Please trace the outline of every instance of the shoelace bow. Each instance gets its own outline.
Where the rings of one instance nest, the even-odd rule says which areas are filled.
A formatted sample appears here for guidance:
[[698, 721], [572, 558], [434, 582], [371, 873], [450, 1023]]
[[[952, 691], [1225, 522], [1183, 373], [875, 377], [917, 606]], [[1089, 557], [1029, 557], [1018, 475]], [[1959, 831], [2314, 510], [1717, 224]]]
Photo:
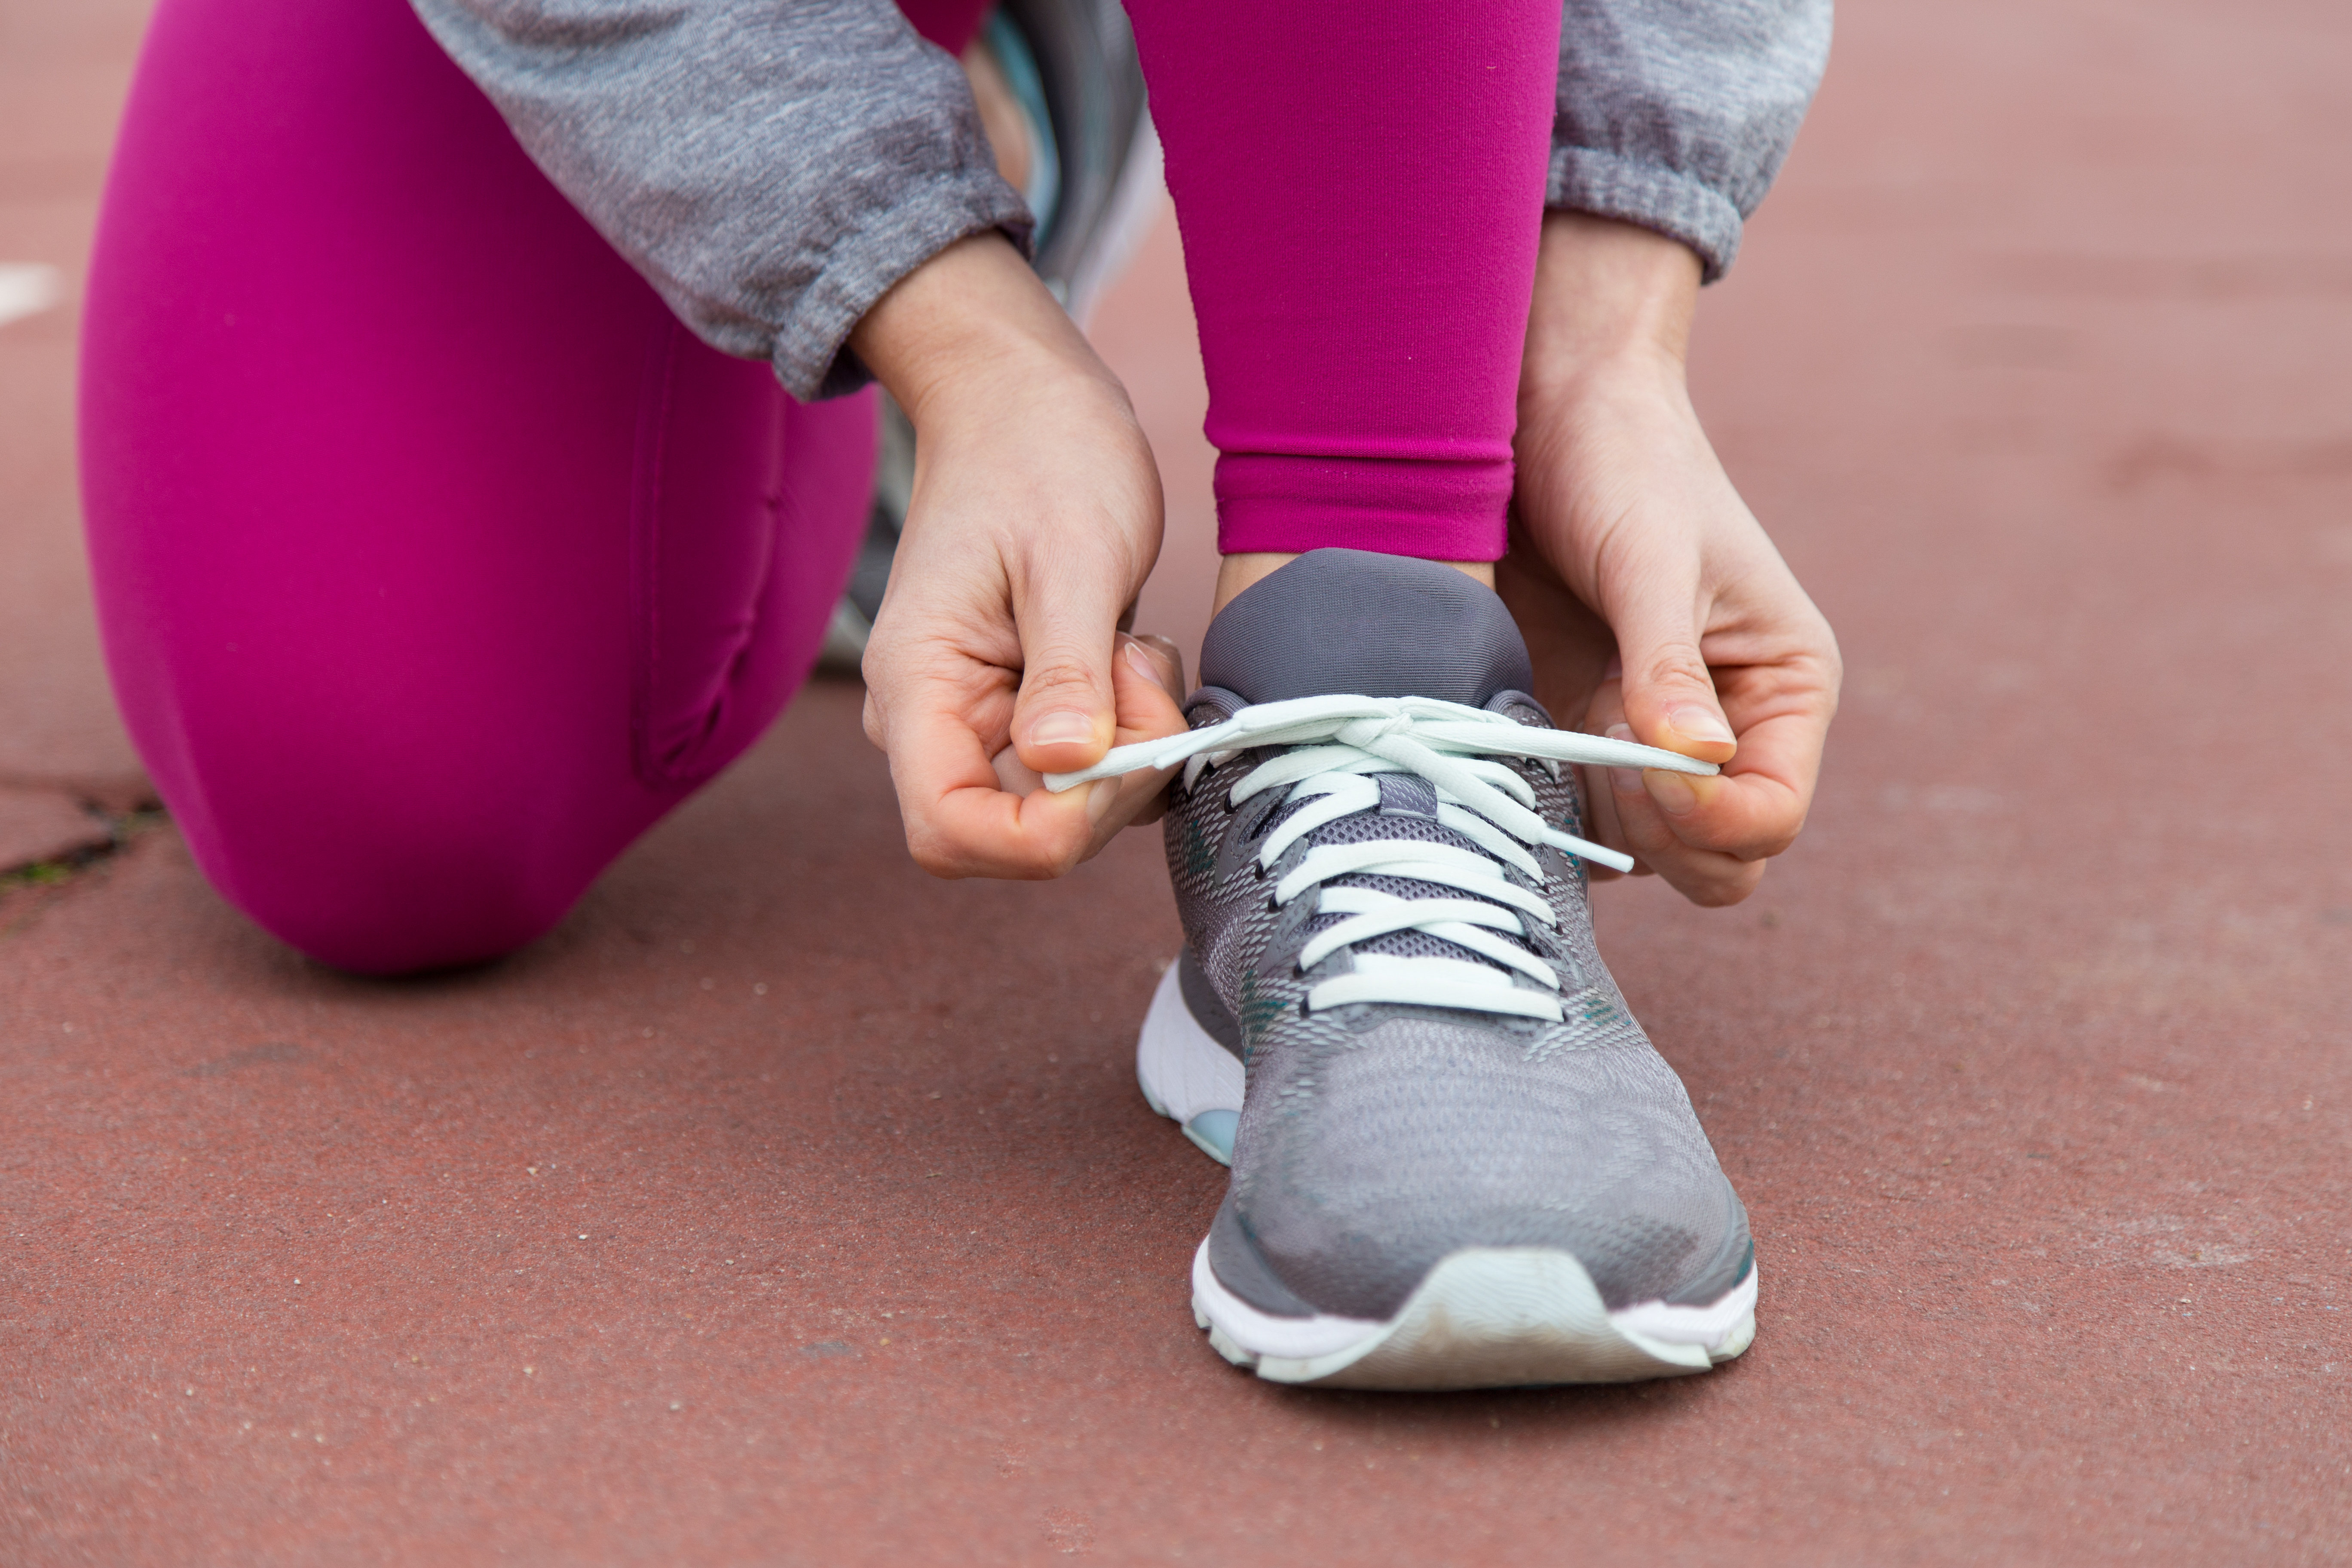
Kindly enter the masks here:
[[[1495, 756], [1714, 775], [1715, 765], [1637, 743], [1525, 725], [1490, 710], [1432, 699], [1315, 696], [1244, 708], [1224, 721], [1166, 739], [1116, 748], [1093, 768], [1045, 777], [1046, 787], [1060, 792], [1092, 781], [1185, 763], [1188, 788], [1210, 767], [1251, 749], [1286, 748], [1234, 783], [1227, 798], [1235, 806], [1267, 790], [1287, 786], [1291, 802], [1307, 802], [1268, 835], [1257, 856], [1261, 870], [1270, 870], [1297, 840], [1342, 817], [1380, 807], [1375, 774], [1394, 772], [1418, 775], [1435, 790], [1438, 822], [1478, 845], [1485, 854], [1421, 840], [1393, 839], [1312, 847], [1274, 889], [1276, 907], [1319, 888], [1318, 912], [1349, 916], [1308, 941], [1297, 961], [1305, 973], [1340, 947], [1399, 931], [1419, 931], [1482, 955], [1492, 963], [1362, 952], [1353, 954], [1353, 972], [1320, 981], [1307, 994], [1309, 1011], [1368, 1001], [1461, 1008], [1561, 1020], [1560, 982], [1552, 966], [1499, 933], [1523, 933], [1519, 913], [1553, 927], [1558, 919], [1548, 900], [1507, 879], [1505, 864], [1541, 885], [1546, 874], [1527, 846], [1548, 846], [1625, 872], [1633, 858], [1557, 828], [1534, 811], [1534, 786]], [[1362, 887], [1321, 887], [1333, 878], [1365, 875], [1409, 879], [1475, 895], [1466, 899], [1405, 898]]]

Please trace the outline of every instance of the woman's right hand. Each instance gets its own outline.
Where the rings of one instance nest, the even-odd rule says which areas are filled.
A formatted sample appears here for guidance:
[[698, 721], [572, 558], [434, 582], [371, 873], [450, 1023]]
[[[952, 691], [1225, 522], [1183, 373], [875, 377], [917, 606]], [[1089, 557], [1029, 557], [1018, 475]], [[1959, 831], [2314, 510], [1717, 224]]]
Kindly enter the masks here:
[[952, 245], [903, 279], [861, 320], [849, 343], [907, 412], [917, 431], [917, 465], [910, 507], [865, 662], [866, 734], [887, 753], [913, 858], [934, 875], [1044, 879], [1066, 873], [1153, 803], [1165, 775], [1148, 772], [1055, 795], [1036, 787], [1039, 774], [1089, 767], [1112, 746], [1182, 731], [1181, 678], [1169, 653], [1118, 631], [1157, 555], [1163, 519], [1157, 468], [1123, 389], [1012, 246], [992, 230]]

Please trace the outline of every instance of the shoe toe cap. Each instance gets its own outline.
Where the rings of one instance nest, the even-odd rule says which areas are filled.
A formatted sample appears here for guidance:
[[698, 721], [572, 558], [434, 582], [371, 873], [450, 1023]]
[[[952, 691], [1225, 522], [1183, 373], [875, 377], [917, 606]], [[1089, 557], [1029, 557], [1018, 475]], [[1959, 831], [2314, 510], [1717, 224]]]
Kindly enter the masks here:
[[1719, 1167], [1677, 1079], [1645, 1044], [1530, 1060], [1523, 1041], [1399, 1021], [1374, 1047], [1320, 1052], [1281, 1084], [1255, 1085], [1236, 1149], [1234, 1193], [1218, 1224], [1248, 1244], [1293, 1297], [1325, 1313], [1386, 1319], [1444, 1257], [1466, 1247], [1552, 1247], [1577, 1258], [1612, 1310], [1641, 1301], [1713, 1300], [1745, 1273], [1749, 1248], [1745, 1213]]

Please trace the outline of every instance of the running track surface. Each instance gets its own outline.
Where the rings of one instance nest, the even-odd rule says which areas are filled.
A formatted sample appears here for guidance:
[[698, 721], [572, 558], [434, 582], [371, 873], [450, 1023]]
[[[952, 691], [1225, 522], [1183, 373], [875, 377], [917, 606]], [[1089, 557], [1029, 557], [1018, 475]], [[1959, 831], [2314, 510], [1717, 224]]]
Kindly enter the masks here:
[[[1766, 1297], [1755, 1350], [1711, 1377], [1633, 1388], [1403, 1398], [1285, 1392], [1224, 1367], [1190, 1325], [1182, 1280], [1223, 1178], [1139, 1101], [1131, 1031], [1178, 935], [1154, 841], [1139, 834], [1061, 886], [937, 884], [909, 867], [852, 687], [814, 687], [750, 759], [627, 857], [552, 939], [489, 971], [411, 984], [358, 983], [298, 961], [229, 914], [163, 824], [64, 880], [0, 896], [0, 1551], [8, 1564], [1045, 1563], [1836, 1564], [2352, 1562], [2352, 184], [2341, 152], [2352, 15], [2338, 0], [1853, 0], [1818, 114], [1700, 330], [1698, 395], [1732, 470], [1843, 634], [1851, 677], [1814, 826], [1748, 905], [1705, 913], [1647, 884], [1601, 895], [1604, 949], [1695, 1099], [1755, 1217]], [[70, 344], [94, 195], [140, 22], [137, 0], [0, 4], [0, 259], [59, 267], [64, 303], [0, 329], [0, 837], [14, 864], [98, 840], [143, 790], [97, 667], [69, 480]], [[1201, 390], [1172, 232], [1164, 224], [1099, 326], [1162, 451], [1176, 531], [1145, 619], [1196, 640], [1210, 557]]]

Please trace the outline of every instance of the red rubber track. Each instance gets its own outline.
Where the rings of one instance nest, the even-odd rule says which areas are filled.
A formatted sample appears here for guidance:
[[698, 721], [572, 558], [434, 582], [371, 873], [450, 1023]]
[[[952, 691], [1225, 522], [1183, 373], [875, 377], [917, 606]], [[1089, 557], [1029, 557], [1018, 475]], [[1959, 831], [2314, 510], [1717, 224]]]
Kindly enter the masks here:
[[[407, 985], [352, 982], [300, 962], [226, 912], [162, 825], [63, 880], [0, 893], [0, 1563], [47, 1564], [1020, 1563], [1828, 1564], [2333, 1563], [2352, 1561], [2352, 192], [2342, 151], [2352, 15], [2338, 0], [1854, 0], [1815, 120], [1700, 328], [1699, 397], [1731, 468], [1843, 635], [1852, 674], [1813, 826], [1747, 906], [1706, 913], [1649, 884], [1604, 890], [1602, 941], [1635, 1005], [1680, 1069], [1753, 1213], [1767, 1289], [1755, 1350], [1711, 1376], [1636, 1388], [1413, 1398], [1297, 1394], [1226, 1368], [1190, 1325], [1185, 1269], [1224, 1177], [1146, 1109], [1131, 1082], [1131, 1033], [1177, 930], [1148, 834], [1056, 887], [933, 883], [909, 866], [853, 689], [820, 685], [744, 764], [629, 856], [551, 941], [487, 972]], [[66, 305], [0, 329], [0, 781], [10, 864], [60, 851], [77, 799], [121, 811], [142, 788], [104, 695], [75, 536], [68, 421], [75, 278], [139, 21], [136, 0], [0, 3], [0, 259], [61, 266]], [[1199, 379], [1171, 235], [1163, 227], [1101, 325], [1164, 456], [1176, 533], [1144, 618], [1198, 637], [1210, 542]]]

